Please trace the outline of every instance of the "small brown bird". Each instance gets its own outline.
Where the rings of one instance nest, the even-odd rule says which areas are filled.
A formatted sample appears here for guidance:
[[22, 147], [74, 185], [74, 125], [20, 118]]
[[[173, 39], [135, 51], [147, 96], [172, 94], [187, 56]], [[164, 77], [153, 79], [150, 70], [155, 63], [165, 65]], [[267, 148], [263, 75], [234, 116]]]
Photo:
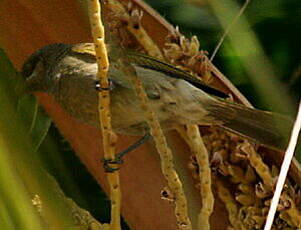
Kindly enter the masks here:
[[[268, 112], [253, 109], [221, 99], [222, 93], [206, 85], [186, 72], [173, 66], [143, 54], [128, 52], [127, 57], [142, 82], [152, 107], [156, 114], [164, 130], [172, 130], [178, 125], [192, 124], [205, 125], [218, 125], [228, 130], [252, 140], [257, 143], [276, 149], [281, 150], [285, 148], [292, 125], [292, 121], [284, 116]], [[67, 113], [81, 121], [96, 127], [99, 127], [97, 90], [95, 88], [97, 69], [94, 47], [90, 42], [76, 45], [56, 44], [48, 45], [34, 53], [24, 64], [22, 73], [26, 79], [26, 85], [28, 92], [40, 91], [50, 93]], [[109, 78], [112, 84], [111, 97], [112, 126], [116, 133], [135, 135], [143, 135], [149, 133], [149, 128], [145, 120], [144, 112], [141, 108], [139, 99], [136, 95], [131, 82], [116, 63], [112, 60], [109, 71]]]

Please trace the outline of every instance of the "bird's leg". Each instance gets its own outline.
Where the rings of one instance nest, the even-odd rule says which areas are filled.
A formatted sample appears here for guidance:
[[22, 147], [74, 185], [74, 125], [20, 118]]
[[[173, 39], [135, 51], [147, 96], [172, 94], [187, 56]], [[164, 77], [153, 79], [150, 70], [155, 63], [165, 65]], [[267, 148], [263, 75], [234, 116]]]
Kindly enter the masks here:
[[114, 168], [109, 166], [109, 164], [114, 164], [119, 165], [123, 163], [123, 159], [122, 158], [128, 153], [134, 150], [143, 144], [152, 137], [151, 136], [150, 134], [146, 134], [136, 142], [128, 147], [128, 148], [116, 154], [114, 160], [110, 159], [103, 159], [103, 166], [106, 172], [113, 172], [120, 169], [119, 168], [119, 167]]
[[101, 87], [99, 80], [96, 80], [95, 83], [95, 89], [98, 91], [102, 91], [109, 90], [109, 91], [113, 90], [115, 86], [113, 82], [111, 81], [113, 80], [108, 79], [109, 81], [109, 87]]

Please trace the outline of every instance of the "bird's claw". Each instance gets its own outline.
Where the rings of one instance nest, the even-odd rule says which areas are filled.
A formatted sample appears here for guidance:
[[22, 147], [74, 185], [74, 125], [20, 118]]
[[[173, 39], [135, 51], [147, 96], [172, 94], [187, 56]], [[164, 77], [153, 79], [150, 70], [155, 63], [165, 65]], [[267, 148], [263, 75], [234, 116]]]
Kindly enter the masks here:
[[105, 170], [105, 172], [110, 173], [114, 172], [120, 169], [119, 167], [113, 167], [109, 166], [112, 164], [115, 165], [119, 165], [123, 164], [123, 157], [128, 153], [134, 150], [144, 143], [149, 139], [150, 139], [151, 135], [149, 133], [147, 134], [146, 134], [136, 142], [130, 146], [126, 149], [122, 151], [115, 155], [115, 159], [103, 159], [103, 166]]
[[103, 160], [103, 165], [105, 172], [110, 173], [112, 173], [120, 169], [120, 167], [113, 167], [109, 166], [112, 164], [115, 165], [119, 165], [123, 164], [123, 161], [121, 157], [116, 157], [116, 159], [115, 160], [109, 159], [103, 159], [102, 162]]
[[109, 91], [113, 90], [115, 86], [114, 86], [113, 82], [109, 79], [108, 78], [109, 82], [109, 87], [101, 87], [99, 80], [96, 80], [95, 83], [95, 89], [98, 91]]

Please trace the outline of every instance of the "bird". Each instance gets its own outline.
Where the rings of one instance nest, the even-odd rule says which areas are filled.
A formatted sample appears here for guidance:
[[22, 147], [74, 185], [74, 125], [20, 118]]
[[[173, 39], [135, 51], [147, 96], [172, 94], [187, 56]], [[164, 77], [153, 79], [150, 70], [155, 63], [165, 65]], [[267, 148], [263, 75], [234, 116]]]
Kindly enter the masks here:
[[[227, 95], [207, 85], [200, 79], [193, 76], [189, 73], [170, 64], [145, 54], [132, 51], [127, 51], [123, 53], [141, 81], [147, 95], [151, 107], [155, 113], [164, 131], [173, 130], [179, 126], [192, 124], [201, 125], [214, 125], [248, 139], [256, 144], [262, 145], [272, 149], [283, 151], [287, 145], [289, 134], [293, 124], [292, 120], [286, 116], [279, 114], [247, 107], [226, 99]], [[25, 61], [21, 72], [25, 79], [25, 87], [27, 92], [45, 92], [53, 96], [56, 101], [68, 114], [80, 121], [100, 129], [98, 110], [98, 92], [95, 88], [98, 79], [97, 74], [98, 69], [95, 54], [94, 43], [67, 44], [57, 43], [44, 46], [35, 52]], [[110, 90], [111, 102], [110, 107], [112, 118], [112, 129], [118, 134], [149, 136], [150, 131], [145, 117], [145, 113], [141, 107], [140, 100], [136, 94], [130, 78], [125, 74], [116, 60], [112, 59], [109, 66], [108, 76], [110, 83]]]

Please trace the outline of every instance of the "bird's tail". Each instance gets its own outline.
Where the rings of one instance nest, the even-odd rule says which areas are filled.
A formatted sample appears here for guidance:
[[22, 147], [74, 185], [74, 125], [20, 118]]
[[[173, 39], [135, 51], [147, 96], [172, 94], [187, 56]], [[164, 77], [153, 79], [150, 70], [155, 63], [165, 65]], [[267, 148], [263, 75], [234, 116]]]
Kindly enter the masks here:
[[222, 127], [230, 131], [250, 139], [258, 143], [266, 146], [272, 148], [280, 150], [284, 150], [287, 146], [293, 124], [292, 120], [285, 116], [278, 114], [259, 110], [255, 109], [249, 108], [245, 106], [222, 100], [215, 100], [208, 104], [207, 109], [209, 113], [213, 118], [222, 122]]

